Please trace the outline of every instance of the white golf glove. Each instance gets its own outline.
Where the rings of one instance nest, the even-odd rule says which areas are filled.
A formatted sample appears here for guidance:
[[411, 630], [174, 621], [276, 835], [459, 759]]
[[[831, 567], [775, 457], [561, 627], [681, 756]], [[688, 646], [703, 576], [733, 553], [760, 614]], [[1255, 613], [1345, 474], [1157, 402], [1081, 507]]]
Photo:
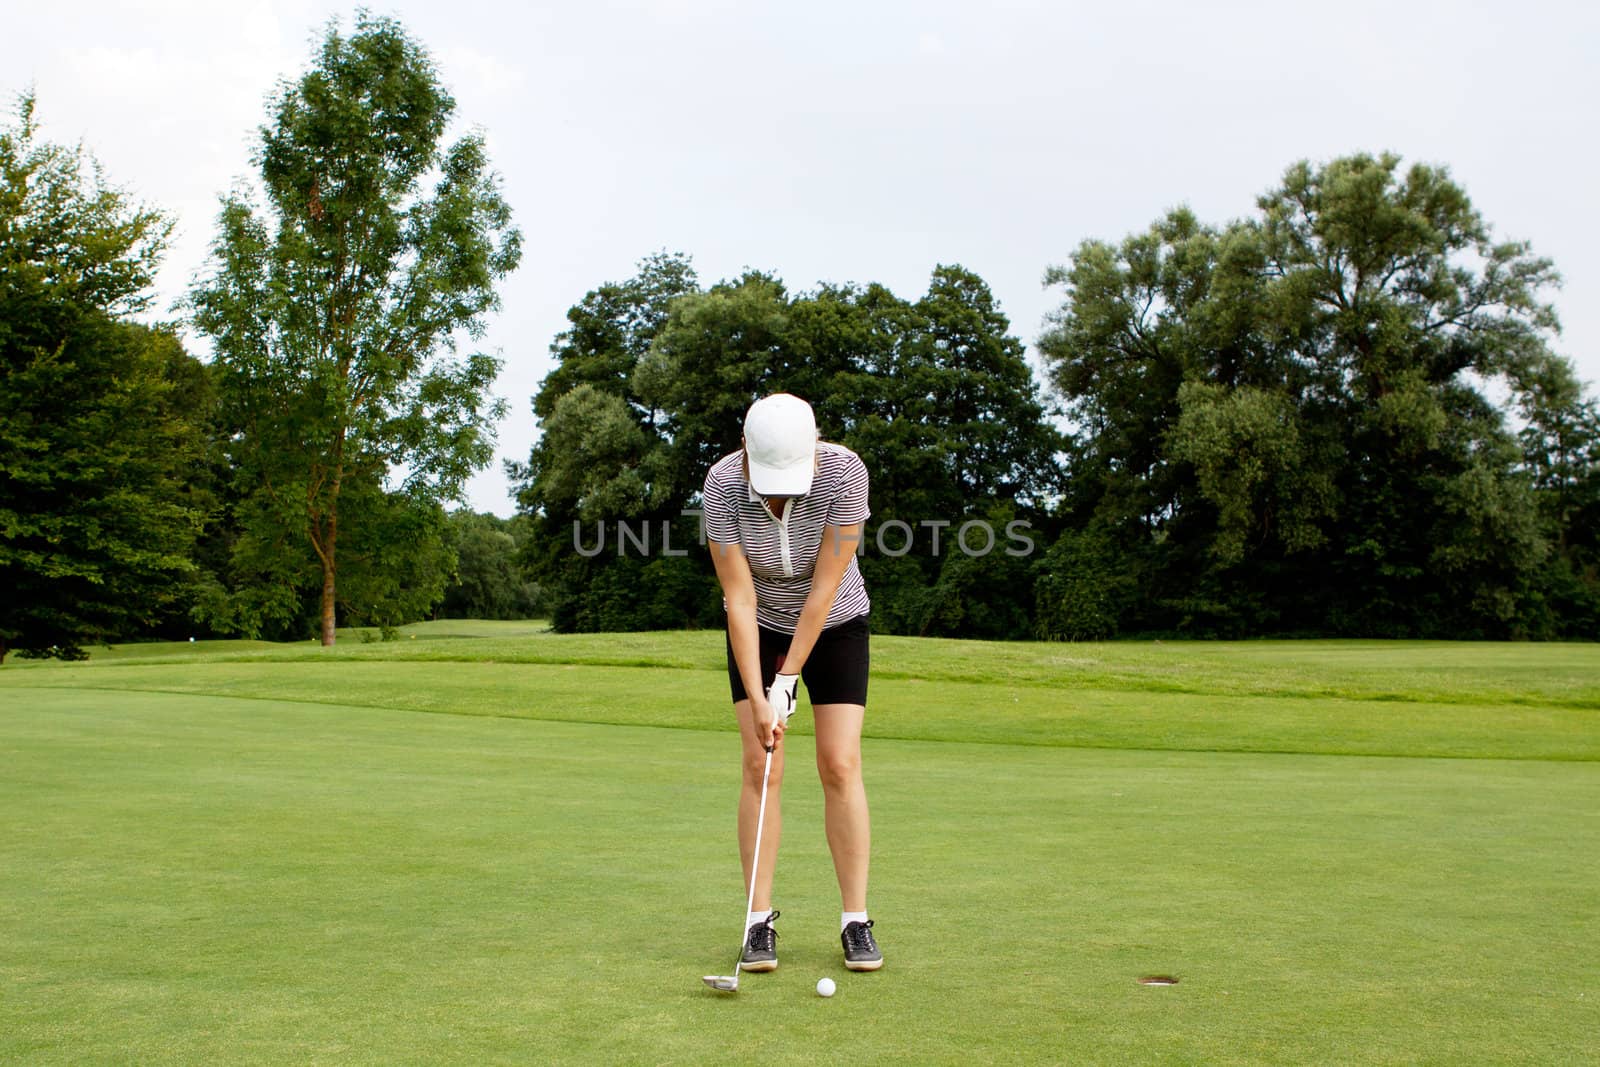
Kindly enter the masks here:
[[777, 722], [785, 726], [797, 705], [797, 687], [800, 676], [778, 673], [766, 694], [768, 703], [774, 710]]

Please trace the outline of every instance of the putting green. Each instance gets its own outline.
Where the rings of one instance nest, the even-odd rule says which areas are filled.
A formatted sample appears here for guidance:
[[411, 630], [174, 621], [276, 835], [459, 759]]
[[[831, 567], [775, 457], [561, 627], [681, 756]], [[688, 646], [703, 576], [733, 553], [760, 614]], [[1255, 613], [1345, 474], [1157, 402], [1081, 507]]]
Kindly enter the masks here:
[[[0, 1061], [40, 1063], [365, 1063], [690, 1062], [753, 1057], [772, 1062], [1572, 1062], [1586, 1057], [1600, 1020], [1599, 938], [1600, 765], [1588, 760], [1596, 713], [1560, 704], [1434, 705], [1425, 737], [1389, 702], [1349, 701], [1344, 716], [1397, 751], [1470, 729], [1475, 759], [1071, 746], [1037, 737], [1046, 702], [1012, 705], [993, 681], [983, 742], [870, 737], [864, 749], [874, 817], [873, 908], [889, 964], [876, 975], [850, 975], [838, 960], [837, 911], [808, 736], [792, 735], [779, 889], [781, 969], [747, 977], [734, 998], [705, 991], [698, 978], [732, 966], [743, 899], [732, 836], [737, 738], [687, 694], [717, 685], [716, 671], [548, 664], [520, 680], [474, 673], [496, 665], [413, 661], [391, 645], [390, 707], [367, 662], [223, 664], [213, 652], [144, 680], [238, 692], [136, 692], [137, 668], [94, 664], [0, 669]], [[1153, 696], [1130, 685], [1101, 712], [1105, 744], [1163, 736], [1200, 742], [1209, 720], [1222, 738], [1276, 747], [1322, 736], [1273, 724], [1305, 713], [1307, 698], [1258, 696], [1244, 705], [1187, 693]], [[526, 717], [546, 698], [686, 717], [678, 729]], [[884, 684], [881, 720], [911, 721], [906, 692]], [[1504, 752], [1538, 758], [1493, 758], [1495, 718], [1510, 722]], [[1134, 723], [1116, 734], [1117, 711], [1145, 701]], [[840, 982], [829, 1001], [813, 993], [823, 975]], [[1177, 975], [1171, 988], [1139, 985], [1150, 974]], [[528, 706], [495, 708], [508, 691]]]

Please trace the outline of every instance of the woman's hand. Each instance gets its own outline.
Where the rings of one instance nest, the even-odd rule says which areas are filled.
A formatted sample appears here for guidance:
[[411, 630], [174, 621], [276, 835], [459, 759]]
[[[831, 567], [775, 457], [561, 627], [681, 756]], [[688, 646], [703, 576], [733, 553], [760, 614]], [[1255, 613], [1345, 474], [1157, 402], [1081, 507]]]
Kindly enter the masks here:
[[785, 656], [778, 656], [779, 671], [765, 694], [767, 701], [773, 708], [775, 714], [785, 728], [788, 720], [797, 708], [797, 687], [800, 679], [798, 675], [783, 673], [782, 668]]
[[773, 683], [764, 694], [751, 698], [757, 732], [763, 744], [769, 751], [781, 740], [790, 717], [796, 708], [799, 676], [777, 673]]
[[755, 728], [758, 739], [766, 750], [771, 751], [782, 738], [786, 728], [787, 716], [780, 716], [764, 694], [751, 694], [750, 698]]

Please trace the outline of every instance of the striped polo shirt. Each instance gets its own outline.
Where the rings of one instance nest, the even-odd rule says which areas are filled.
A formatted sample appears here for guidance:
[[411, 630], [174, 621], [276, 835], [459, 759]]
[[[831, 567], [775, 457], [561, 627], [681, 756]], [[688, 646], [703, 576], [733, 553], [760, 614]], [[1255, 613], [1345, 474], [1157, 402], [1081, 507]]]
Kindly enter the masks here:
[[[716, 462], [707, 474], [703, 492], [703, 518], [706, 537], [711, 542], [741, 545], [748, 560], [757, 599], [757, 624], [792, 635], [807, 597], [825, 526], [846, 526], [863, 523], [868, 516], [868, 474], [863, 461], [852, 451], [838, 444], [818, 442], [817, 469], [809, 494], [789, 500], [782, 519], [774, 517], [748, 483], [743, 472], [743, 451], [736, 451]], [[839, 551], [850, 553], [850, 561], [824, 626], [829, 627], [867, 613], [871, 607], [855, 554], [858, 545], [842, 543]]]

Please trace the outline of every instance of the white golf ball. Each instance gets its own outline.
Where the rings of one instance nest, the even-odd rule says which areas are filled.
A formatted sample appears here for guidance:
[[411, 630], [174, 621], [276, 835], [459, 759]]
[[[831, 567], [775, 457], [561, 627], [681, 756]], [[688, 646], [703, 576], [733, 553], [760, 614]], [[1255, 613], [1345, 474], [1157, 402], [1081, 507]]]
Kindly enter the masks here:
[[816, 987], [817, 994], [822, 997], [830, 997], [834, 995], [836, 989], [836, 985], [833, 979], [825, 977], [819, 980]]

